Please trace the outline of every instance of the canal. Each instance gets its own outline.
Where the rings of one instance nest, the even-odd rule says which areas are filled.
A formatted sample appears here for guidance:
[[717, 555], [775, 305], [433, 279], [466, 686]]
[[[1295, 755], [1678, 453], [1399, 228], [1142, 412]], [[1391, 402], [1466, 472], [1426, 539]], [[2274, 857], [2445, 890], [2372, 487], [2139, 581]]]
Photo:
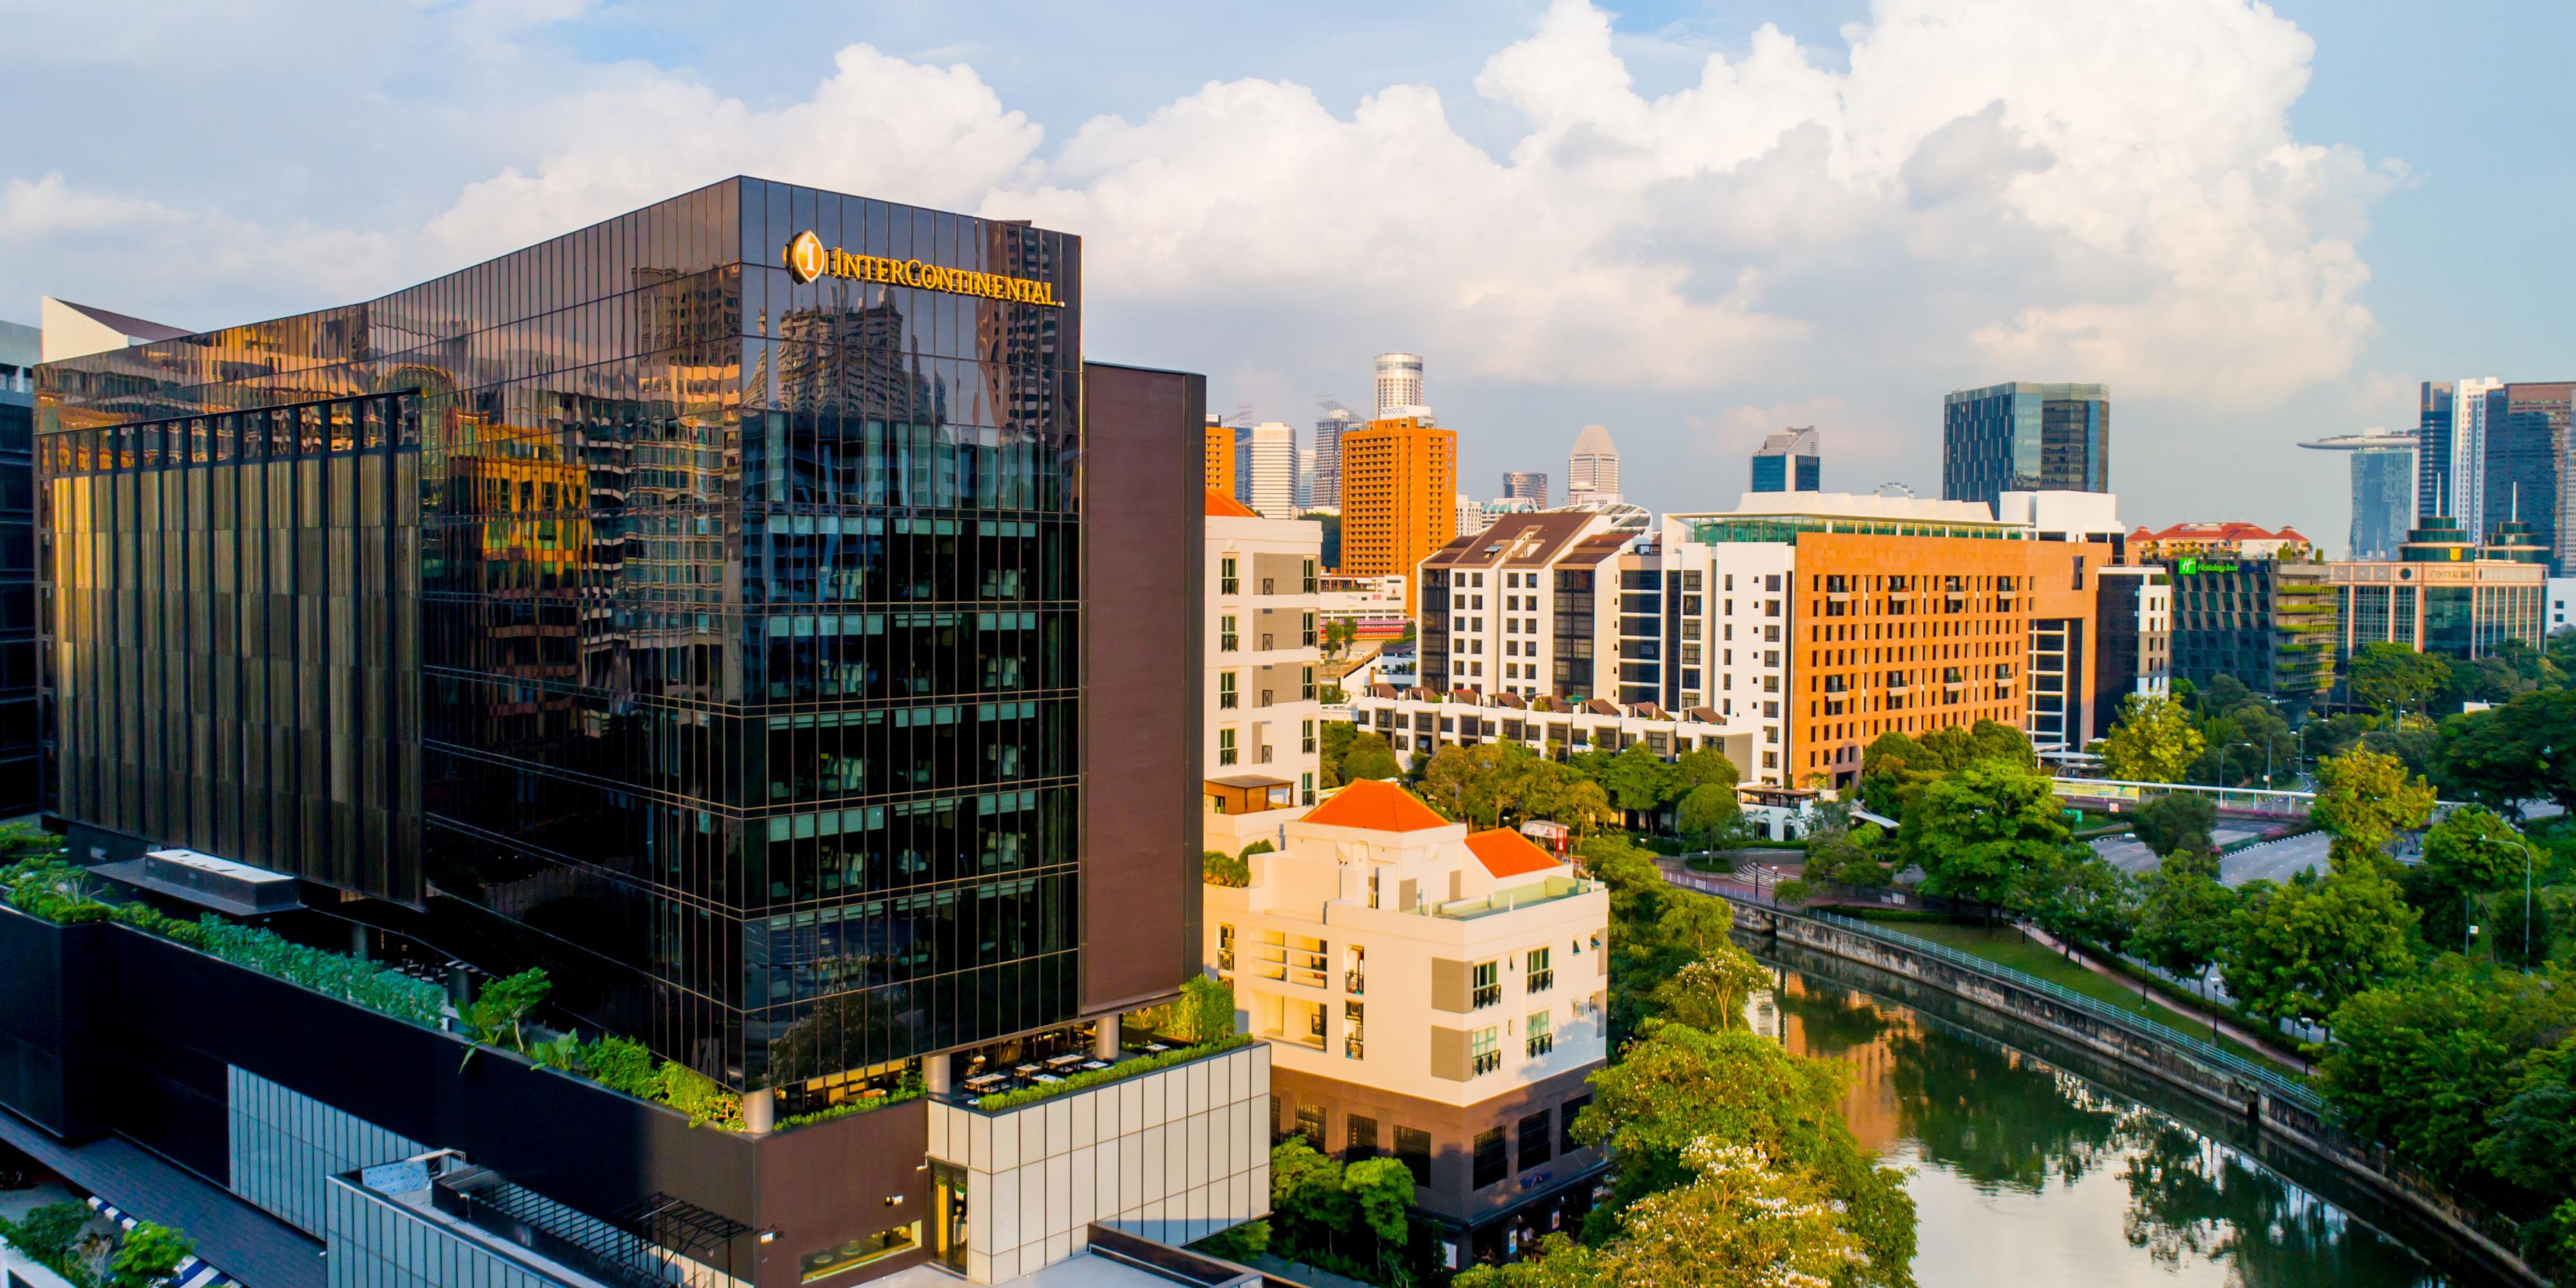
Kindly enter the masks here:
[[2025, 1284], [2069, 1288], [2190, 1285], [2489, 1288], [2511, 1282], [2489, 1271], [2447, 1231], [2239, 1120], [2121, 1065], [1904, 978], [1791, 945], [1747, 937], [1742, 942], [1777, 973], [1774, 998], [1756, 1007], [1756, 1022], [1795, 1052], [1840, 1061], [1851, 1073], [1845, 1115], [1862, 1144], [1913, 1174], [1907, 1186], [1918, 1208], [1917, 1282], [1924, 1288], [1995, 1288]]

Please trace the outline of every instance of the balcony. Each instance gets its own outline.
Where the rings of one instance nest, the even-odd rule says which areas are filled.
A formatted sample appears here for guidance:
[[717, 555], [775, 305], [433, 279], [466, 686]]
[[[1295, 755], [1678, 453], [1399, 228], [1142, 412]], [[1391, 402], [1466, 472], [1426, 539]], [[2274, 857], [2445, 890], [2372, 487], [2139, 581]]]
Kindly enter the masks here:
[[1365, 972], [1358, 970], [1349, 970], [1344, 973], [1344, 988], [1346, 993], [1356, 996], [1365, 994]]
[[1499, 1070], [1501, 1057], [1498, 1051], [1482, 1051], [1474, 1054], [1471, 1058], [1471, 1076], [1479, 1076]]
[[1530, 972], [1527, 979], [1527, 991], [1534, 994], [1546, 991], [1553, 987], [1554, 973], [1552, 967]]
[[1553, 1033], [1543, 1033], [1530, 1036], [1526, 1043], [1526, 1053], [1528, 1058], [1535, 1059], [1549, 1054], [1553, 1047]]
[[1502, 995], [1501, 985], [1497, 984], [1480, 986], [1474, 989], [1471, 1000], [1471, 1010], [1483, 1009], [1489, 1007], [1499, 1005]]

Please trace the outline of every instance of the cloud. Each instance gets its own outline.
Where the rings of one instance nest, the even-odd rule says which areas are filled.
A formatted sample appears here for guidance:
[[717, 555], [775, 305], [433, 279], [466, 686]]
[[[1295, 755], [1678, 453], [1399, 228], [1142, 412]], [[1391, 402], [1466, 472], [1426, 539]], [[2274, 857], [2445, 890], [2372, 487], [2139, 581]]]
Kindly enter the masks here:
[[[297, 244], [372, 255], [381, 288], [531, 242], [738, 171], [1064, 227], [1085, 236], [1095, 323], [1226, 370], [1250, 347], [1271, 371], [1304, 371], [1380, 344], [1430, 353], [1449, 378], [1793, 405], [1851, 385], [1957, 386], [2007, 378], [2107, 380], [2117, 393], [2229, 406], [2268, 405], [2349, 374], [2376, 325], [2360, 299], [2370, 273], [2355, 249], [2370, 205], [2400, 172], [2291, 135], [2287, 112], [2306, 87], [2313, 42], [2251, 0], [1881, 0], [1835, 51], [1813, 50], [1769, 26], [1668, 95], [1639, 94], [1606, 14], [1582, 0], [1555, 0], [1525, 37], [1494, 52], [1472, 82], [1482, 106], [1519, 121], [1507, 148], [1473, 144], [1431, 87], [1389, 84], [1340, 113], [1288, 79], [1217, 80], [1137, 117], [1098, 116], [1056, 143], [967, 64], [937, 66], [852, 43], [804, 97], [764, 106], [643, 62], [584, 68], [559, 95], [509, 107], [510, 162], [465, 185], [433, 216], [407, 229], [268, 229], [46, 179], [0, 192], [0, 249], [35, 249], [101, 226], [128, 229], [144, 252], [200, 251], [218, 231], [248, 246], [225, 262], [337, 287], [349, 273], [293, 268]], [[451, 40], [508, 40], [522, 28], [467, 5]], [[582, 8], [556, 0], [539, 24]]]

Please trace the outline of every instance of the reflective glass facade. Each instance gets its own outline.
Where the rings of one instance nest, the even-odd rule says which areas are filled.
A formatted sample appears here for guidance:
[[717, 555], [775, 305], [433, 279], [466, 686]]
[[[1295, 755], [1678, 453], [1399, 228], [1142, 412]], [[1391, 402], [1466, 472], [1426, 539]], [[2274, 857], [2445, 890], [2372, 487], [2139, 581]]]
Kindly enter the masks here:
[[32, 456], [34, 409], [33, 393], [6, 385], [18, 383], [12, 366], [0, 363], [0, 819], [35, 811], [39, 798], [39, 708], [37, 692], [37, 610]]
[[737, 178], [369, 302], [44, 367], [37, 425], [55, 607], [45, 642], [55, 809], [77, 824], [244, 859], [408, 906], [433, 940], [495, 971], [545, 965], [564, 1003], [735, 1085], [760, 1086], [881, 1063], [1072, 1019], [1077, 1008], [1081, 389], [1079, 240], [1066, 234]]
[[2001, 491], [2054, 490], [2108, 492], [2109, 398], [2103, 385], [2021, 382], [1949, 393], [1944, 410], [1943, 499], [1997, 503]]

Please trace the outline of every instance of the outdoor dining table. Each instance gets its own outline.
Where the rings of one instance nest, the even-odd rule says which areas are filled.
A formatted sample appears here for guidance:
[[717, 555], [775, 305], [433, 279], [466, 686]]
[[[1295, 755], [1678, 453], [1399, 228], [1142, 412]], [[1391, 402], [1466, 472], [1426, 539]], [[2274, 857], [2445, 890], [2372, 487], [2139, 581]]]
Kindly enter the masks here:
[[1045, 1061], [1046, 1067], [1051, 1070], [1058, 1071], [1076, 1066], [1084, 1062], [1089, 1057], [1082, 1055], [1068, 1054], [1051, 1058]]

